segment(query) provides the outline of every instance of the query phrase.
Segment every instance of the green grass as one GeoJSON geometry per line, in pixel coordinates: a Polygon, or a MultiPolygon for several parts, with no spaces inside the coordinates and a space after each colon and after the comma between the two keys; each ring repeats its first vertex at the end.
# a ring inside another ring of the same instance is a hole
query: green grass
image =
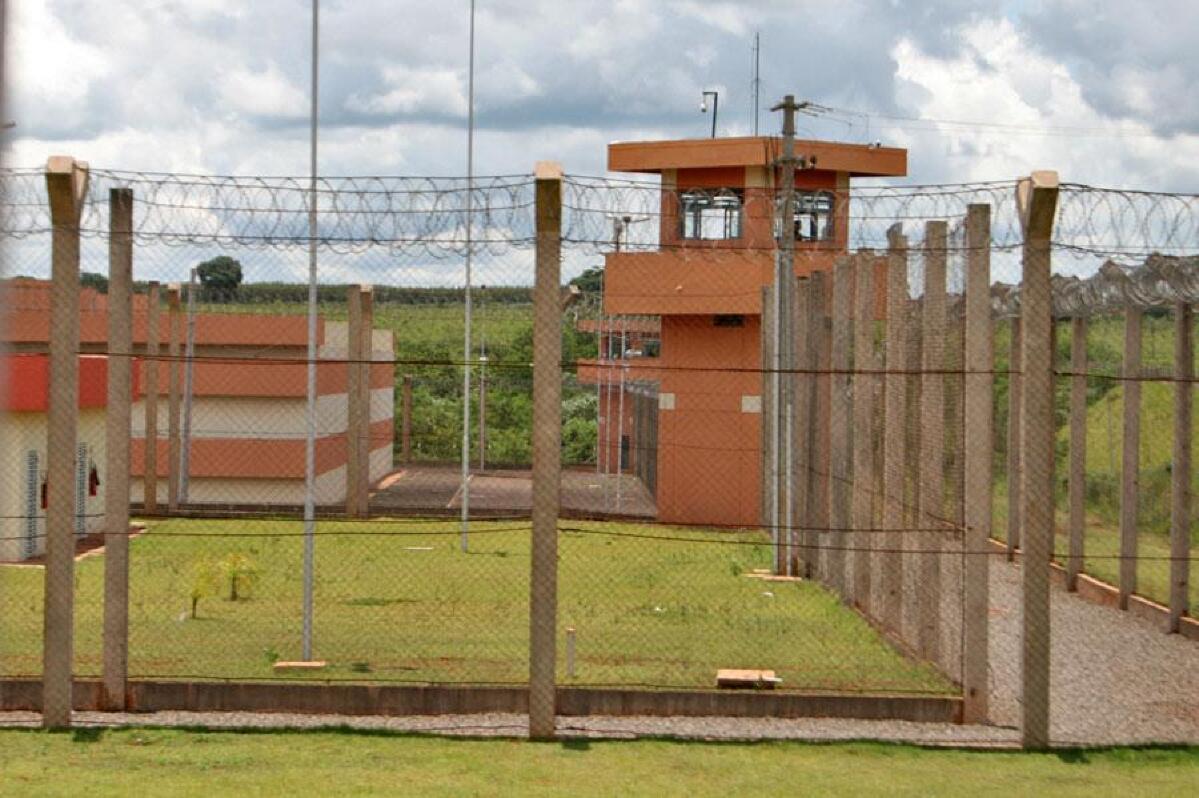
{"type": "MultiPolygon", "coordinates": [[[[568,625],[577,629],[577,684],[711,687],[718,667],[774,668],[790,689],[951,693],[953,688],[930,667],[896,654],[861,618],[816,584],[763,582],[743,575],[771,563],[765,535],[587,523],[559,536],[560,635],[568,625]],[[697,543],[623,537],[600,532],[693,538],[697,543]]],[[[523,683],[527,678],[529,531],[522,523],[474,523],[469,554],[459,552],[456,521],[321,522],[318,526],[314,655],[331,663],[320,679],[430,682],[523,683]]],[[[302,550],[299,522],[177,519],[153,523],[148,533],[131,541],[130,673],[136,677],[271,678],[274,659],[299,659],[302,550]],[[219,567],[232,555],[242,555],[258,573],[251,587],[241,586],[242,599],[232,602],[219,567]],[[189,618],[192,589],[202,586],[197,619],[189,618]]],[[[39,672],[42,569],[0,567],[0,589],[7,611],[0,619],[0,674],[39,672]]],[[[76,627],[77,673],[99,673],[103,559],[93,556],[77,564],[76,627]]]]}
{"type": "Polygon", "coordinates": [[[335,792],[340,795],[397,794],[432,796],[513,795],[629,796],[832,795],[1009,796],[1030,794],[1153,796],[1192,794],[1199,783],[1199,748],[1110,749],[1033,753],[938,750],[888,744],[708,743],[659,740],[540,743],[512,740],[456,739],[333,730],[306,732],[223,732],[150,728],[49,733],[38,731],[0,731],[4,760],[0,795],[131,795],[151,790],[154,795],[299,795],[335,792]]]}
{"type": "MultiPolygon", "coordinates": [[[[1120,541],[1118,522],[1112,521],[1108,514],[1095,511],[1094,504],[1090,502],[1084,532],[1084,550],[1083,573],[1112,585],[1119,585],[1120,541]]],[[[1164,604],[1169,602],[1170,574],[1170,548],[1168,537],[1142,528],[1138,535],[1138,555],[1144,558],[1137,563],[1137,594],[1164,604]]],[[[1059,500],[1056,515],[1054,560],[1064,566],[1068,558],[1069,550],[1068,515],[1063,500],[1059,500]]],[[[1007,483],[1000,477],[994,493],[993,537],[1005,541],[1007,530],[1007,483]]],[[[1189,615],[1199,615],[1199,592],[1192,587],[1190,594],[1189,615]]],[[[1190,561],[1190,582],[1192,586],[1199,584],[1199,558],[1190,561]]],[[[1192,526],[1192,550],[1199,550],[1199,535],[1192,526]]]]}

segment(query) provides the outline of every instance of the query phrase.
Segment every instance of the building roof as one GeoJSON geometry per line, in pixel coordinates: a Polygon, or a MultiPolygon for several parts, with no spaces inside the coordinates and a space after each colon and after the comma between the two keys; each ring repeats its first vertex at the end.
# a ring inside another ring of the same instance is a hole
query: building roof
{"type": "MultiPolygon", "coordinates": [[[[782,138],[760,136],[610,143],[608,149],[608,171],[658,173],[664,170],[673,169],[749,166],[767,166],[774,162],[782,152],[782,138]]],[[[798,139],[794,145],[797,156],[816,157],[816,169],[847,173],[854,177],[877,176],[901,177],[907,175],[907,149],[827,141],[798,139]]]]}

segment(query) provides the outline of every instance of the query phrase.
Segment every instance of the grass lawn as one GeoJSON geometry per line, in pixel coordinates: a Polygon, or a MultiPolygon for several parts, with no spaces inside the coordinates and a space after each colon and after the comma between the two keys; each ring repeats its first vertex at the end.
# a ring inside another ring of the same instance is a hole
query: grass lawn
{"type": "MultiPolygon", "coordinates": [[[[1106,520],[1103,514],[1088,510],[1084,534],[1084,573],[1112,585],[1119,585],[1120,549],[1120,537],[1118,523],[1106,520]]],[[[1168,537],[1156,532],[1142,529],[1138,536],[1138,556],[1146,558],[1137,562],[1137,594],[1164,604],[1169,602],[1170,570],[1170,545],[1168,537]]],[[[1068,512],[1060,506],[1057,510],[1054,546],[1054,560],[1064,566],[1069,556],[1068,512]]],[[[993,536],[1000,540],[1006,540],[1007,528],[1007,499],[1006,484],[1001,479],[995,491],[993,522],[993,536]]],[[[1199,615],[1199,591],[1195,587],[1199,582],[1199,559],[1193,558],[1190,564],[1190,592],[1189,615],[1199,615]]],[[[1199,526],[1192,526],[1192,551],[1199,551],[1199,526]]]]}
{"type": "MultiPolygon", "coordinates": [[[[857,615],[816,584],[764,582],[744,575],[771,562],[763,533],[708,532],[612,524],[586,524],[587,531],[560,534],[560,633],[569,625],[577,630],[576,684],[710,687],[719,667],[773,668],[788,689],[952,693],[953,687],[928,666],[899,656],[857,615]],[[647,540],[603,533],[632,533],[659,537],[647,540]],[[696,542],[661,540],[664,536],[685,537],[696,542]]],[[[527,678],[529,531],[524,522],[474,523],[469,554],[459,551],[456,521],[323,522],[318,525],[314,654],[331,665],[319,678],[427,682],[523,683],[527,678]]],[[[298,521],[173,520],[157,522],[131,543],[130,673],[136,677],[256,679],[273,677],[272,662],[300,656],[302,540],[298,521]],[[242,581],[238,601],[229,600],[230,578],[222,569],[234,560],[254,575],[242,581]],[[189,611],[194,588],[200,595],[195,619],[189,611]]],[[[42,569],[0,567],[0,674],[39,673],[42,569]]],[[[77,563],[77,674],[99,673],[103,558],[96,555],[77,563]]],[[[560,678],[566,684],[565,663],[560,655],[560,678]]]]}
{"type": "Polygon", "coordinates": [[[673,795],[700,796],[828,794],[943,795],[1087,795],[1158,796],[1192,794],[1199,783],[1199,749],[1114,749],[1037,754],[935,750],[887,744],[723,743],[674,742],[662,740],[541,743],[510,740],[452,739],[332,730],[308,732],[219,732],[155,729],[81,730],[70,733],[0,730],[0,747],[5,751],[0,795],[132,795],[151,789],[154,795],[400,794],[430,796],[487,795],[673,795]]]}

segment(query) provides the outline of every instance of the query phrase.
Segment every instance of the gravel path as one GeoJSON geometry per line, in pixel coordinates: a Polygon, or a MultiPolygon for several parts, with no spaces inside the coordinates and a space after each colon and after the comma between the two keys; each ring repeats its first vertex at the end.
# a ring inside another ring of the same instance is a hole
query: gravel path
{"type": "MultiPolygon", "coordinates": [[[[1199,743],[1199,642],[1169,634],[1130,613],[1090,603],[1055,586],[1051,590],[1051,678],[1050,739],[1057,743],[1119,744],[1184,742],[1199,743]]],[[[994,556],[991,567],[991,720],[999,725],[1019,726],[1021,711],[1019,700],[1020,658],[1020,568],[994,556]]]]}
{"type": "MultiPolygon", "coordinates": [[[[1149,623],[1114,609],[1091,604],[1054,586],[1052,590],[1051,623],[1053,632],[1051,734],[1054,744],[1129,744],[1153,742],[1199,742],[1199,643],[1159,631],[1149,623]]],[[[996,556],[991,564],[991,703],[992,725],[982,726],[813,718],[802,719],[740,718],[561,717],[557,723],[561,736],[617,738],[656,736],[719,740],[798,739],[821,741],[869,739],[952,746],[1013,747],[1019,745],[1019,680],[1020,600],[1018,567],[996,556]]],[[[526,733],[527,717],[519,714],[396,717],[308,715],[276,713],[196,713],[192,712],[118,713],[79,712],[74,714],[77,725],[202,726],[212,728],[308,728],[331,727],[456,735],[519,737],[526,733]]],[[[38,726],[38,713],[0,713],[0,727],[38,726]]]]}

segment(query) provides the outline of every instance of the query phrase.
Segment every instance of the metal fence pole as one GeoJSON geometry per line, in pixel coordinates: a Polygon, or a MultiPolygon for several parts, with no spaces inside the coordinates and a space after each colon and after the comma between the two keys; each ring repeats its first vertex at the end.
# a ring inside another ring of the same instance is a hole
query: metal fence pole
{"type": "Polygon", "coordinates": [[[1188,303],[1178,303],[1175,308],[1175,381],[1174,396],[1175,412],[1172,475],[1171,550],[1171,565],[1168,631],[1174,633],[1179,631],[1182,615],[1186,613],[1188,605],[1188,577],[1190,553],[1192,450],[1193,355],[1193,310],[1188,303]]]}
{"type": "Polygon", "coordinates": [[[557,593],[557,523],[560,500],[561,388],[561,316],[559,295],[561,246],[561,207],[562,169],[556,162],[539,162],[535,169],[537,247],[534,298],[534,377],[532,545],[530,593],[530,634],[529,737],[539,740],[555,736],[556,688],[555,680],[557,593]]]}
{"type": "Polygon", "coordinates": [[[125,708],[128,645],[129,509],[129,460],[131,436],[132,350],[132,189],[121,188],[110,190],[109,284],[108,289],[108,342],[106,427],[105,524],[103,658],[104,705],[107,710],[119,711],[125,708]]]}
{"type": "Polygon", "coordinates": [[[47,425],[47,498],[44,584],[43,676],[43,727],[64,728],[71,725],[74,609],[75,500],[73,487],[76,467],[79,325],[80,216],[88,184],[88,165],[67,156],[52,156],[45,169],[52,227],[52,266],[49,356],[49,391],[47,425]]]}
{"type": "Polygon", "coordinates": [[[977,204],[968,206],[966,223],[967,265],[965,292],[964,470],[965,556],[963,578],[964,602],[963,665],[963,723],[981,723],[987,719],[989,691],[989,561],[987,553],[992,526],[993,506],[993,331],[990,302],[990,205],[977,204]]]}
{"type": "Polygon", "coordinates": [[[1050,653],[1050,628],[1049,561],[1054,529],[1053,477],[1054,473],[1053,334],[1051,286],[1051,238],[1060,182],[1055,171],[1036,172],[1018,184],[1017,198],[1024,231],[1023,276],[1021,290],[1023,380],[1021,453],[1023,484],[1021,488],[1022,575],[1023,581],[1022,698],[1023,708],[1022,741],[1025,748],[1045,748],[1049,745],[1050,653]]]}

